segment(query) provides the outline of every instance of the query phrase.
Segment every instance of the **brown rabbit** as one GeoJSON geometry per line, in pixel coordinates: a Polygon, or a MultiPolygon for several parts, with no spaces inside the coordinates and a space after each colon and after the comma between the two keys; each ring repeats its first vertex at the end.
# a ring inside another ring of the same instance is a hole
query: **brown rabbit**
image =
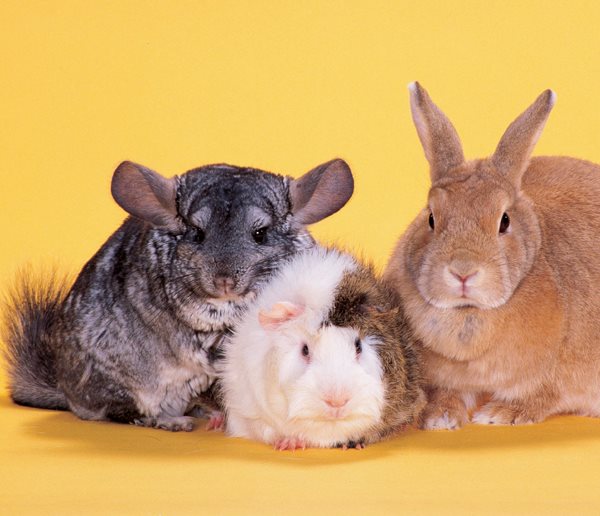
{"type": "Polygon", "coordinates": [[[472,409],[472,422],[482,424],[521,424],[541,421],[552,414],[569,413],[599,417],[600,411],[600,166],[570,157],[530,157],[555,101],[555,94],[548,89],[508,127],[491,159],[465,161],[459,138],[453,126],[418,83],[410,85],[411,111],[429,163],[432,183],[427,206],[403,234],[392,256],[385,275],[404,297],[407,313],[425,347],[425,373],[430,386],[429,403],[423,419],[425,429],[456,428],[467,422],[472,409]]]}

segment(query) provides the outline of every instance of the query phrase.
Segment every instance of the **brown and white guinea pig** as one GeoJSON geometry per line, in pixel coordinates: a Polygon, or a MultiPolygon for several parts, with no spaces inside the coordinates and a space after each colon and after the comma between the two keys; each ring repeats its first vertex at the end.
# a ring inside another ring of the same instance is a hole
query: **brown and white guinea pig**
{"type": "Polygon", "coordinates": [[[421,385],[419,358],[396,294],[375,276],[372,269],[359,263],[354,257],[336,250],[317,247],[292,259],[265,288],[237,326],[235,335],[225,346],[225,363],[221,386],[226,415],[226,432],[230,435],[263,441],[281,450],[311,447],[360,447],[379,440],[415,421],[426,402],[421,385]]]}
{"type": "Polygon", "coordinates": [[[429,404],[422,417],[426,428],[456,428],[470,420],[479,424],[519,424],[540,422],[550,415],[561,413],[600,416],[600,246],[600,165],[568,157],[530,157],[551,110],[556,96],[548,89],[507,128],[491,158],[465,161],[459,137],[451,123],[417,82],[410,86],[412,115],[429,164],[432,183],[427,204],[400,240],[384,275],[400,293],[416,334],[424,346],[424,373],[429,386],[429,404]],[[486,399],[479,407],[475,401],[486,399]]]}

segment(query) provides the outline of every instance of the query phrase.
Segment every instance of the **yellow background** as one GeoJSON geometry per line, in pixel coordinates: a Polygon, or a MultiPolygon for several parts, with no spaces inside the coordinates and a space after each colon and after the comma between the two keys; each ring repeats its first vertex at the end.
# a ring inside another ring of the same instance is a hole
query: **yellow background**
{"type": "MultiPolygon", "coordinates": [[[[406,85],[417,78],[455,123],[469,157],[490,154],[508,123],[548,86],[556,91],[559,99],[535,153],[572,155],[600,162],[600,3],[593,1],[326,1],[102,1],[1,1],[0,6],[0,285],[6,286],[19,266],[58,264],[62,270],[76,272],[125,217],[108,193],[111,173],[122,159],[134,160],[169,176],[206,163],[226,162],[296,175],[338,155],[348,161],[355,173],[357,193],[345,209],[313,229],[321,241],[336,240],[366,254],[382,267],[397,237],[424,202],[428,184],[427,167],[410,118],[406,85]]],[[[455,433],[415,432],[361,452],[321,451],[276,454],[265,446],[206,433],[177,434],[102,423],[82,423],[69,414],[13,407],[3,391],[0,396],[0,513],[103,514],[265,513],[355,514],[412,513],[597,513],[600,509],[600,420],[558,417],[538,426],[505,429],[470,427],[455,433]]]]}

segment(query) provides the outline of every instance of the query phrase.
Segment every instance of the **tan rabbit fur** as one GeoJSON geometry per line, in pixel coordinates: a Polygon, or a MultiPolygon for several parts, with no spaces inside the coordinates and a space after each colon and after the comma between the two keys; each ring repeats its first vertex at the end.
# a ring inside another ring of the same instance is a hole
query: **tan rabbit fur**
{"type": "Polygon", "coordinates": [[[470,420],[482,424],[521,424],[541,421],[552,414],[565,413],[600,416],[600,165],[565,157],[529,157],[554,104],[554,94],[548,90],[508,127],[491,159],[465,161],[456,130],[417,82],[410,86],[413,118],[431,168],[432,185],[427,205],[401,237],[384,274],[404,299],[406,310],[418,337],[424,344],[425,372],[429,387],[429,402],[423,418],[425,428],[456,428],[470,420]]]}

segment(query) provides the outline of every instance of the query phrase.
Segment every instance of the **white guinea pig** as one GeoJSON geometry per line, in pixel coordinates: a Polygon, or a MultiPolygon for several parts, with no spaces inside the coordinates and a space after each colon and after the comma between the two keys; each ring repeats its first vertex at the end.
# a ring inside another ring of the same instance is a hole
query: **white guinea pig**
{"type": "Polygon", "coordinates": [[[415,420],[425,403],[421,382],[419,359],[396,295],[374,276],[372,269],[361,264],[353,257],[335,250],[317,247],[292,259],[265,288],[237,326],[235,335],[225,346],[225,360],[221,386],[226,415],[226,430],[229,435],[249,438],[269,443],[282,450],[309,447],[362,447],[368,443],[375,442],[415,420]]]}

